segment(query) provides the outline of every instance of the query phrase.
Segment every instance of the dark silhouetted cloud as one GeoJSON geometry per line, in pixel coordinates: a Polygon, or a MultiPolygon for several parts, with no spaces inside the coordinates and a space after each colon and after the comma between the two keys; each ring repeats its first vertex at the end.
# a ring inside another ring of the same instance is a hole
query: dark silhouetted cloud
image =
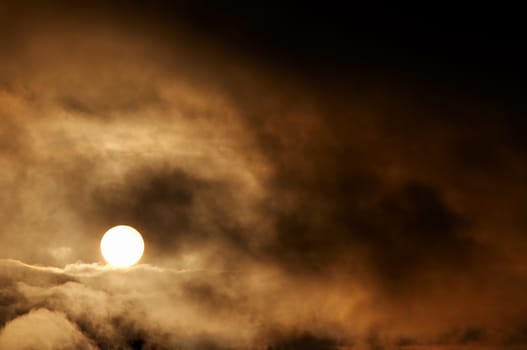
{"type": "Polygon", "coordinates": [[[521,56],[503,40],[482,37],[490,32],[453,21],[456,34],[434,29],[433,21],[401,20],[380,9],[350,12],[338,7],[287,4],[211,5],[181,1],[141,3],[20,2],[0,4],[0,221],[0,349],[363,349],[518,349],[525,347],[527,271],[524,209],[527,205],[524,111],[521,56]],[[146,250],[140,265],[119,270],[103,264],[98,245],[104,231],[117,224],[133,225],[144,235],[146,250]]]}

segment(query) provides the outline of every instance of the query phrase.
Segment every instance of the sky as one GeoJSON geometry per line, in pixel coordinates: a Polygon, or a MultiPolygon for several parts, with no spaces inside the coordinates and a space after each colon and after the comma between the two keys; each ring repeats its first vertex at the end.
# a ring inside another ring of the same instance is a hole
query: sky
{"type": "Polygon", "coordinates": [[[527,151],[525,111],[525,41],[520,14],[513,9],[418,6],[413,8],[284,2],[218,3],[195,1],[107,2],[0,1],[0,349],[81,349],[438,350],[514,350],[527,348],[527,219],[527,151]],[[106,264],[98,247],[104,231],[118,224],[132,225],[143,234],[146,252],[138,265],[119,270],[106,264]]]}

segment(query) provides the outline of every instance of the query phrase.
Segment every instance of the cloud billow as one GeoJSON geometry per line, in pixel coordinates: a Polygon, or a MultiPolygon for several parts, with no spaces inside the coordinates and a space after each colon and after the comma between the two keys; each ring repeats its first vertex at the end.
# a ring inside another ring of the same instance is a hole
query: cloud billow
{"type": "MultiPolygon", "coordinates": [[[[514,349],[525,345],[525,232],[524,149],[518,135],[522,124],[506,113],[507,105],[463,95],[430,80],[379,74],[362,64],[337,75],[321,54],[292,68],[286,61],[296,56],[247,53],[224,37],[229,31],[217,31],[213,40],[185,20],[169,26],[173,18],[150,7],[143,13],[134,6],[117,13],[118,6],[96,4],[96,11],[72,5],[68,16],[36,5],[13,8],[0,8],[0,20],[7,27],[0,35],[0,119],[0,218],[3,222],[0,239],[0,348],[31,348],[40,343],[44,348],[127,349],[367,349],[456,346],[473,349],[483,346],[514,349]],[[116,224],[129,224],[141,231],[147,247],[141,264],[121,271],[100,264],[99,241],[103,232],[116,224]],[[28,24],[22,10],[27,10],[35,20],[28,24]]],[[[178,4],[182,13],[193,10],[178,4]]]]}

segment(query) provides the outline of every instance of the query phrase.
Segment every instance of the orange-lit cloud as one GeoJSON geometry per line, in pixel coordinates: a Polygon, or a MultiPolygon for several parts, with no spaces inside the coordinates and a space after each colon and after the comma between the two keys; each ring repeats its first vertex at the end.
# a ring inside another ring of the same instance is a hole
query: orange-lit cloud
{"type": "Polygon", "coordinates": [[[212,39],[184,20],[174,24],[158,12],[143,14],[132,6],[121,14],[113,6],[99,4],[92,8],[31,5],[1,7],[0,94],[0,220],[0,348],[20,348],[38,343],[53,349],[60,343],[75,348],[164,348],[213,349],[236,348],[301,349],[513,349],[525,346],[527,269],[524,212],[527,196],[523,184],[526,172],[525,149],[513,118],[506,118],[507,106],[491,100],[474,98],[425,80],[415,81],[401,76],[381,77],[368,69],[356,75],[343,71],[341,78],[320,73],[333,70],[311,62],[320,72],[302,67],[287,69],[272,55],[249,55],[216,37],[212,39]],[[137,227],[145,238],[144,264],[124,271],[103,266],[98,247],[103,231],[119,223],[137,227]]]}

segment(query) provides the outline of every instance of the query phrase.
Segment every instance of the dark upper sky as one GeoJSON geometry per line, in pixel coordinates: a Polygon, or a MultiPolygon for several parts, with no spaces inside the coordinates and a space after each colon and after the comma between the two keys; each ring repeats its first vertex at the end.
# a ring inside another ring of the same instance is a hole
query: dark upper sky
{"type": "Polygon", "coordinates": [[[229,348],[306,349],[520,349],[526,346],[527,224],[524,213],[527,206],[527,152],[524,92],[525,54],[521,12],[511,8],[421,5],[417,7],[259,2],[213,4],[193,1],[112,2],[20,2],[0,4],[0,220],[0,349],[53,348],[118,349],[225,349],[229,348]],[[103,265],[98,246],[103,231],[116,224],[131,224],[144,234],[146,249],[140,266],[116,271],[103,265]]]}

